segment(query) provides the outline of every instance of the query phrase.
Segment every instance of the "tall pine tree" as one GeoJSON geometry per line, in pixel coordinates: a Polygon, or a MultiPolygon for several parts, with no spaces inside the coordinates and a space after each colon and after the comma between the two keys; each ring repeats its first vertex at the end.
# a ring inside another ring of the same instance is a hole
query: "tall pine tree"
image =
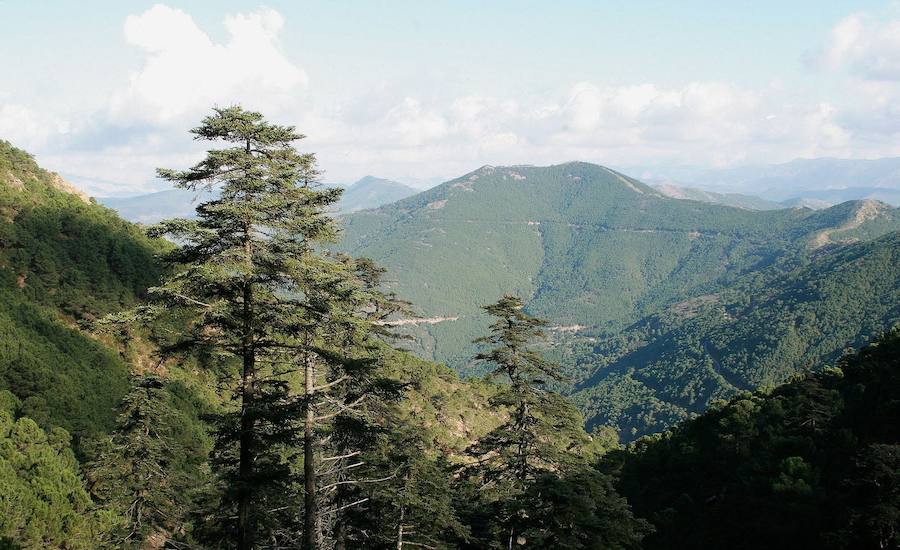
{"type": "Polygon", "coordinates": [[[516,542],[524,544],[522,520],[528,513],[524,508],[525,496],[542,473],[559,471],[577,460],[577,448],[587,442],[577,410],[560,396],[544,387],[549,380],[561,380],[557,365],[544,359],[539,352],[533,349],[533,344],[544,337],[545,321],[528,316],[523,310],[524,303],[516,296],[506,295],[497,302],[483,308],[497,320],[490,326],[490,335],[477,339],[476,343],[489,345],[490,349],[475,356],[477,360],[492,366],[491,376],[505,383],[491,400],[492,405],[508,414],[508,419],[471,447],[468,453],[475,459],[474,468],[483,486],[501,497],[498,507],[505,545],[511,549],[516,542]]]}
{"type": "Polygon", "coordinates": [[[324,247],[335,239],[338,230],[328,210],[340,198],[340,190],[320,187],[314,155],[298,153],[293,144],[304,137],[292,128],[270,124],[258,113],[233,107],[217,109],[192,131],[197,139],[226,144],[224,148],[208,150],[207,157],[186,171],[160,170],[158,175],[187,190],[217,189],[218,198],[199,204],[195,220],[177,219],[159,223],[154,234],[170,236],[178,245],[166,257],[173,272],[162,285],[149,291],[155,303],[144,310],[148,315],[179,310],[189,320],[187,330],[168,342],[163,352],[197,352],[221,375],[235,401],[234,409],[218,418],[219,434],[215,457],[226,492],[226,505],[220,510],[224,524],[234,516],[233,530],[225,529],[218,544],[233,540],[241,550],[260,544],[319,548],[330,532],[322,522],[354,503],[335,503],[331,491],[324,496],[319,488],[350,485],[357,451],[343,443],[359,440],[351,433],[364,423],[367,402],[389,384],[377,376],[379,354],[373,337],[383,332],[377,321],[392,310],[389,302],[370,281],[381,272],[370,262],[329,254],[324,247]],[[302,529],[295,521],[302,515],[302,529]]]}

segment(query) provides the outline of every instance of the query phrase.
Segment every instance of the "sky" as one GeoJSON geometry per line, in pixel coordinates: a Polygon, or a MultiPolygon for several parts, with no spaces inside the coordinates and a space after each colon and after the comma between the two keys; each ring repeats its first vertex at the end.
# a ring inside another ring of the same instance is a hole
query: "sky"
{"type": "Polygon", "coordinates": [[[237,103],[305,133],[299,149],[316,153],[327,182],[349,183],[369,173],[423,186],[459,176],[482,165],[547,164],[579,160],[620,167],[726,167],[820,157],[875,158],[900,155],[900,1],[650,1],[351,1],[189,2],[0,0],[0,135],[96,197],[131,195],[167,188],[154,174],[157,167],[184,168],[201,158],[206,144],[193,141],[188,131],[215,107],[237,103]]]}

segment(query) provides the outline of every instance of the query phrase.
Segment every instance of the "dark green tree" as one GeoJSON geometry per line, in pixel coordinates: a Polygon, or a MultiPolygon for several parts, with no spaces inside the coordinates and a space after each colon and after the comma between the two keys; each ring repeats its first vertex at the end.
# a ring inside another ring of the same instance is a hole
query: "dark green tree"
{"type": "Polygon", "coordinates": [[[151,375],[139,379],[123,400],[116,430],[100,451],[96,460],[87,466],[89,486],[92,496],[123,517],[122,528],[112,535],[110,542],[119,547],[140,546],[148,534],[171,527],[182,515],[176,510],[177,500],[172,475],[173,449],[170,442],[171,432],[167,424],[167,412],[162,405],[163,380],[151,375]]]}
{"type": "Polygon", "coordinates": [[[206,364],[220,373],[237,405],[218,418],[218,443],[214,458],[226,490],[226,505],[220,511],[222,518],[237,517],[234,529],[223,531],[217,544],[250,549],[260,540],[273,545],[299,545],[316,550],[330,532],[322,522],[350,504],[337,504],[319,488],[347,481],[360,450],[351,450],[347,426],[364,425],[368,401],[386,383],[376,374],[380,357],[373,337],[382,331],[376,323],[387,302],[368,279],[380,272],[373,264],[326,252],[326,246],[336,238],[337,227],[328,210],[339,198],[340,190],[320,187],[314,155],[299,153],[292,144],[303,137],[292,128],[270,124],[260,114],[233,107],[217,109],[193,132],[198,139],[224,143],[224,148],[210,150],[205,159],[186,171],[160,170],[158,175],[187,190],[216,187],[219,197],[198,205],[196,220],[177,219],[163,222],[154,229],[156,235],[169,235],[179,244],[165,257],[172,271],[163,284],[149,291],[155,302],[143,311],[151,315],[181,310],[188,327],[164,346],[163,352],[191,352],[204,355],[206,364]],[[303,528],[295,524],[302,515],[303,528]]]}
{"type": "Polygon", "coordinates": [[[216,359],[212,366],[222,369],[238,407],[220,418],[216,460],[225,475],[228,497],[236,509],[225,513],[238,517],[233,534],[226,534],[241,549],[251,549],[257,536],[268,532],[273,516],[262,509],[286,493],[290,477],[286,450],[296,442],[297,404],[290,399],[287,376],[294,369],[295,353],[286,347],[285,323],[302,303],[296,290],[309,271],[316,271],[314,247],[334,236],[334,230],[322,211],[337,198],[336,192],[316,190],[311,184],[318,176],[313,155],[299,153],[292,144],[303,137],[291,127],[270,124],[259,114],[237,107],[219,108],[192,131],[196,139],[226,144],[224,148],[210,150],[205,158],[187,171],[159,169],[159,176],[186,190],[217,188],[219,197],[198,205],[196,220],[177,219],[161,222],[153,233],[172,237],[180,244],[164,257],[174,272],[161,285],[150,290],[157,309],[174,308],[188,309],[194,314],[183,335],[164,351],[201,351],[216,359]]]}
{"type": "Polygon", "coordinates": [[[20,402],[7,390],[0,390],[0,548],[34,550],[54,548],[78,550],[96,548],[97,534],[107,528],[116,519],[105,513],[97,513],[85,489],[79,470],[79,466],[71,449],[69,435],[61,427],[46,431],[30,418],[22,417],[16,419],[14,414],[20,402]]]}
{"type": "Polygon", "coordinates": [[[509,547],[522,538],[523,520],[528,514],[522,498],[542,473],[564,469],[579,462],[579,449],[589,442],[577,410],[560,396],[545,389],[547,381],[563,379],[558,372],[559,366],[546,360],[532,345],[544,336],[545,322],[527,315],[523,310],[523,302],[515,296],[506,295],[497,302],[483,308],[497,319],[490,327],[491,334],[475,341],[492,347],[475,358],[492,366],[492,376],[504,382],[490,404],[508,414],[508,419],[471,447],[468,453],[476,460],[474,468],[484,487],[489,487],[505,499],[500,524],[503,528],[503,538],[509,547]]]}
{"type": "Polygon", "coordinates": [[[364,458],[370,466],[368,476],[372,482],[359,484],[356,494],[368,500],[365,505],[354,509],[345,516],[346,548],[392,549],[417,548],[456,548],[454,541],[467,539],[467,530],[458,518],[453,506],[452,467],[448,459],[426,444],[416,427],[389,419],[389,425],[376,436],[376,441],[364,458]]]}

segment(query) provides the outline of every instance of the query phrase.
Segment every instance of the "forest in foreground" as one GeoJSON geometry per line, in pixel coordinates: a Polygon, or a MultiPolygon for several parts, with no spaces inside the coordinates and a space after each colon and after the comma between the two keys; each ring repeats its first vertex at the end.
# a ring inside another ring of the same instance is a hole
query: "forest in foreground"
{"type": "MultiPolygon", "coordinates": [[[[215,186],[219,196],[197,206],[197,218],[167,220],[144,231],[89,200],[71,194],[26,154],[5,143],[0,148],[0,480],[0,548],[760,548],[891,548],[900,545],[900,333],[889,329],[867,346],[788,377],[784,385],[730,392],[696,417],[623,446],[615,426],[596,422],[588,433],[581,410],[554,390],[571,382],[544,344],[549,329],[511,289],[482,304],[486,318],[469,359],[485,376],[462,379],[449,368],[415,357],[393,323],[414,308],[384,286],[390,274],[370,260],[333,251],[340,227],[330,213],[341,191],[318,186],[315,156],[296,151],[297,131],[268,123],[258,114],[234,107],[215,110],[193,133],[218,147],[188,170],[160,170],[160,176],[192,192],[215,186]]],[[[891,268],[888,246],[872,245],[891,268]]]]}

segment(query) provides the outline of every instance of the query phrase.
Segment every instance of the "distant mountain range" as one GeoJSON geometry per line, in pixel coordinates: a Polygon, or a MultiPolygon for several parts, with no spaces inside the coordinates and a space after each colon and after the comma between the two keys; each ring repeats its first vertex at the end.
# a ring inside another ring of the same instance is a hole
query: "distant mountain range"
{"type": "Polygon", "coordinates": [[[345,189],[338,207],[339,212],[346,213],[374,208],[406,198],[417,193],[416,189],[395,181],[369,176],[365,176],[345,189]]]}
{"type": "MultiPolygon", "coordinates": [[[[130,221],[140,223],[155,223],[165,218],[176,217],[192,217],[198,202],[209,199],[213,194],[209,192],[194,192],[181,189],[171,189],[153,193],[125,198],[111,197],[96,199],[102,204],[117,211],[122,217],[130,221]]],[[[397,182],[371,176],[366,176],[346,188],[337,208],[337,213],[347,213],[377,207],[415,194],[418,190],[397,182]]]]}
{"type": "MultiPolygon", "coordinates": [[[[636,170],[645,180],[655,185],[696,188],[722,194],[738,194],[751,195],[770,202],[791,206],[820,207],[824,204],[833,205],[847,200],[874,199],[896,206],[900,205],[900,157],[869,160],[835,159],[800,159],[781,164],[765,165],[754,165],[724,169],[699,169],[679,167],[666,169],[636,170]]],[[[685,197],[700,200],[707,200],[699,197],[685,197]]]]}
{"type": "Polygon", "coordinates": [[[691,187],[682,187],[667,183],[652,184],[656,190],[669,197],[679,199],[691,200],[753,210],[771,210],[788,207],[788,205],[759,198],[755,196],[736,193],[719,193],[691,187]]]}

